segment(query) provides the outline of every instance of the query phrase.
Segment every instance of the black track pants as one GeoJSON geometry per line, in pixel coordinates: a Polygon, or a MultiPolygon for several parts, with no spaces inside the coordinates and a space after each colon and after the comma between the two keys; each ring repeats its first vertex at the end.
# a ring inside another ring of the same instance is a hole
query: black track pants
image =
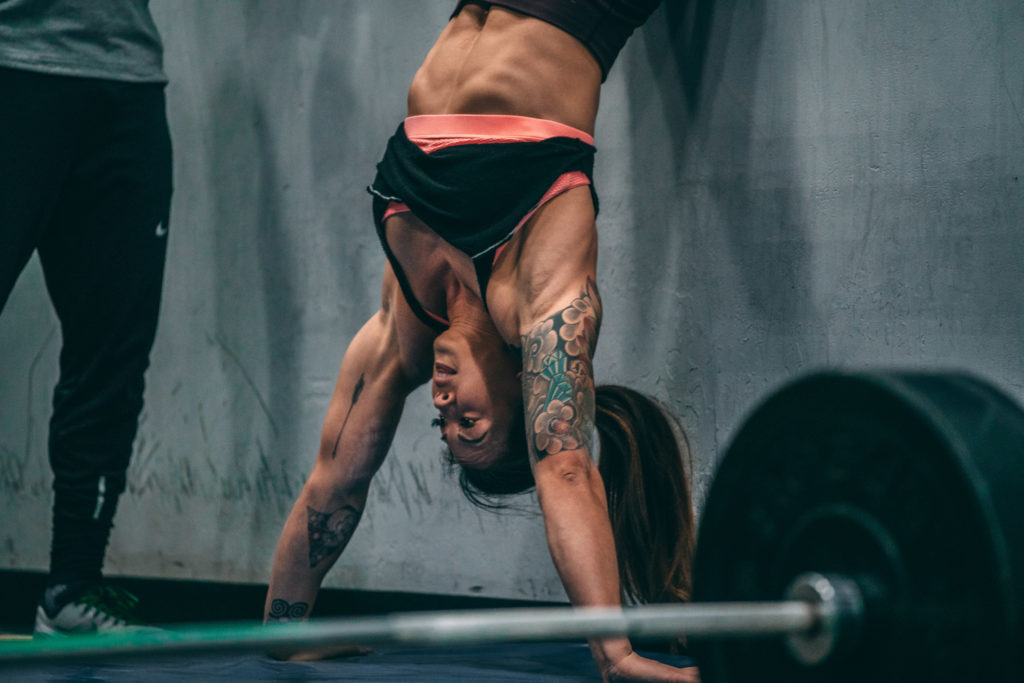
{"type": "Polygon", "coordinates": [[[50,460],[54,475],[54,514],[51,553],[51,583],[98,579],[118,497],[122,491],[143,398],[144,377],[157,324],[165,258],[171,188],[171,148],[167,125],[163,86],[57,76],[0,68],[0,311],[33,250],[40,254],[46,285],[61,326],[60,380],[55,388],[49,438],[50,460]]]}

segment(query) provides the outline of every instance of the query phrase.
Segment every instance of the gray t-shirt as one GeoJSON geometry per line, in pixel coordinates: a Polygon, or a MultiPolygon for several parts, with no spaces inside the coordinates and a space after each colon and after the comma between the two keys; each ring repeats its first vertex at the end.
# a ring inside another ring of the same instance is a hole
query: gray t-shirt
{"type": "Polygon", "coordinates": [[[148,9],[148,0],[0,0],[0,66],[58,75],[106,79],[134,82],[166,82],[162,64],[162,42],[148,9]]]}

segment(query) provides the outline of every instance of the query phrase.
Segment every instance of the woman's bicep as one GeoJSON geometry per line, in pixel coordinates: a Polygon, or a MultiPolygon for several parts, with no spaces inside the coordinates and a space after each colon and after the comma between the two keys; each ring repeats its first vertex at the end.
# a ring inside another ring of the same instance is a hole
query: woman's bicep
{"type": "Polygon", "coordinates": [[[526,324],[522,337],[524,412],[531,461],[535,462],[557,453],[582,449],[591,451],[591,437],[594,420],[594,383],[592,358],[596,345],[601,318],[601,301],[594,281],[588,278],[574,295],[567,297],[549,314],[526,324]]]}
{"type": "Polygon", "coordinates": [[[381,308],[365,322],[348,345],[342,360],[335,389],[324,425],[320,454],[334,460],[340,452],[345,452],[368,465],[370,471],[375,470],[398,423],[406,396],[429,378],[432,336],[419,321],[406,319],[413,314],[403,312],[401,302],[395,302],[402,297],[389,267],[385,273],[381,308]]]}

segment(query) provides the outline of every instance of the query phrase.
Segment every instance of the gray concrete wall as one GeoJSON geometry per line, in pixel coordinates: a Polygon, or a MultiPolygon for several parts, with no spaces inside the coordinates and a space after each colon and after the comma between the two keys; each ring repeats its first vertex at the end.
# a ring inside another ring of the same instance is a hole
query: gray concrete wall
{"type": "MultiPolygon", "coordinates": [[[[756,401],[785,378],[823,365],[956,367],[991,378],[1024,400],[1024,11],[1019,0],[870,2],[866,0],[722,2],[668,0],[624,51],[606,84],[598,126],[602,294],[607,312],[596,367],[601,380],[632,384],[667,400],[690,430],[703,489],[719,451],[756,401]]],[[[377,305],[382,258],[371,228],[366,186],[386,139],[404,112],[405,87],[454,3],[449,0],[153,0],[154,15],[165,36],[176,180],[163,314],[127,496],[122,501],[107,566],[114,573],[264,582],[277,535],[316,453],[320,424],[346,342],[377,305]]],[[[328,583],[349,587],[550,599],[563,598],[528,495],[516,514],[496,516],[471,509],[443,471],[426,392],[413,395],[391,454],[375,484],[363,523],[328,583]]],[[[21,278],[0,323],[0,567],[44,568],[47,560],[49,484],[44,435],[60,337],[35,260],[21,278]]]]}

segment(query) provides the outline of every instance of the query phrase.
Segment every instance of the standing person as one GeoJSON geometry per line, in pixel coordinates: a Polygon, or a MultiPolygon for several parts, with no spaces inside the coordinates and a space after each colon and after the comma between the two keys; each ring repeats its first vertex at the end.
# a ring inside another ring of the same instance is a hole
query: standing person
{"type": "MultiPolygon", "coordinates": [[[[430,380],[438,428],[467,495],[479,504],[536,486],[552,559],[573,606],[619,605],[623,599],[654,602],[688,599],[694,525],[684,455],[669,415],[648,397],[622,387],[595,386],[592,360],[603,310],[596,282],[596,194],[592,188],[593,133],[601,84],[624,42],[659,3],[655,0],[520,0],[489,3],[462,0],[415,76],[408,93],[408,116],[390,141],[371,188],[378,233],[387,257],[380,309],[359,331],[346,350],[324,425],[318,459],[287,521],[276,552],[265,612],[268,621],[306,617],[323,579],[351,537],[365,507],[370,481],[387,454],[408,393],[430,380]],[[595,427],[600,440],[600,465],[594,467],[592,436],[595,427]]],[[[621,638],[594,638],[589,643],[600,673],[607,680],[697,680],[696,669],[678,669],[640,656],[621,638]]]]}
{"type": "Polygon", "coordinates": [[[156,329],[166,249],[171,188],[171,147],[165,111],[161,40],[148,11],[148,0],[2,0],[0,10],[0,311],[32,252],[38,252],[50,297],[61,326],[60,376],[54,394],[48,441],[54,493],[50,566],[46,589],[37,609],[35,634],[57,635],[122,628],[130,623],[134,597],[102,582],[102,565],[119,496],[122,492],[143,399],[144,376],[156,329]]]}

